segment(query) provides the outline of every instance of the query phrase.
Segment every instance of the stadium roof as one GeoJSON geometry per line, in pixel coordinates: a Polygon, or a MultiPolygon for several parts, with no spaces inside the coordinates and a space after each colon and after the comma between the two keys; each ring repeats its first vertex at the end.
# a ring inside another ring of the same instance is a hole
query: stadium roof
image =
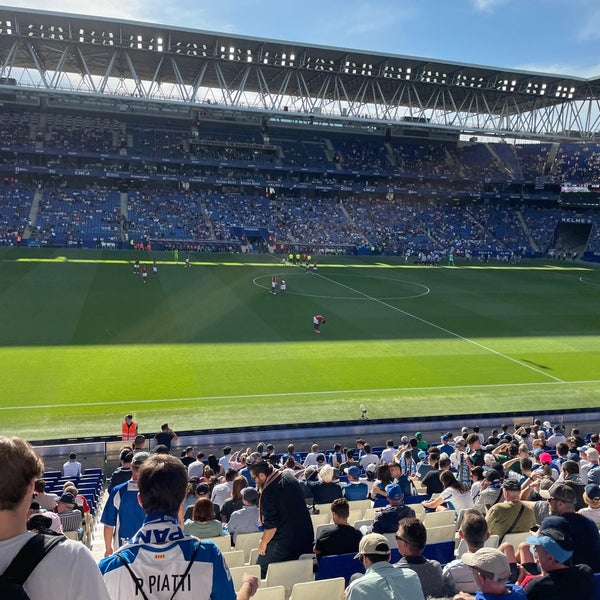
{"type": "Polygon", "coordinates": [[[6,7],[0,9],[0,82],[45,90],[138,98],[190,104],[214,104],[228,107],[327,115],[337,118],[364,119],[395,124],[403,121],[456,129],[465,132],[521,136],[566,136],[591,137],[598,128],[600,80],[522,71],[412,57],[211,32],[143,23],[6,7]]]}

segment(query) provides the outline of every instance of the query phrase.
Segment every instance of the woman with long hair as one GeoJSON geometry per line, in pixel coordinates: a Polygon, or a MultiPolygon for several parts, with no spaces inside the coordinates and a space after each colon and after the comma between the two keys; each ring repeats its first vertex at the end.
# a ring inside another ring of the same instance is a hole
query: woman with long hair
{"type": "Polygon", "coordinates": [[[426,508],[437,511],[450,510],[454,510],[458,513],[464,509],[473,508],[473,499],[471,496],[469,488],[466,484],[459,482],[451,471],[443,471],[440,475],[440,480],[444,488],[441,494],[436,499],[424,502],[422,503],[426,508]]]}
{"type": "Polygon", "coordinates": [[[233,480],[232,489],[232,493],[231,497],[225,500],[221,507],[221,520],[223,523],[227,523],[231,515],[234,511],[239,510],[243,507],[241,491],[246,487],[248,487],[248,482],[245,476],[239,475],[233,480]]]}
{"type": "Polygon", "coordinates": [[[378,467],[377,472],[377,478],[371,490],[371,497],[374,501],[373,507],[381,507],[386,506],[389,504],[386,492],[385,491],[386,486],[393,482],[392,481],[389,465],[385,464],[378,467]]]}

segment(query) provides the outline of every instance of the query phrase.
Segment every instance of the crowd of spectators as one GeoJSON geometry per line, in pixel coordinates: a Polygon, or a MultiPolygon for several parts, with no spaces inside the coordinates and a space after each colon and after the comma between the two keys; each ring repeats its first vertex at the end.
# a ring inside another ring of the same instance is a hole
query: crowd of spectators
{"type": "Polygon", "coordinates": [[[557,225],[564,219],[583,218],[592,224],[587,249],[596,252],[600,246],[598,209],[557,208],[555,185],[553,202],[547,203],[550,182],[592,182],[600,155],[597,143],[528,144],[436,143],[334,133],[321,137],[312,132],[236,124],[166,122],[161,125],[126,118],[7,110],[0,118],[0,149],[5,169],[15,172],[5,178],[2,188],[4,201],[0,209],[0,244],[20,242],[36,244],[118,245],[132,239],[195,244],[222,249],[226,243],[264,249],[269,242],[311,248],[314,253],[337,248],[424,257],[436,261],[452,252],[477,257],[545,256],[555,248],[557,225]],[[203,185],[179,186],[178,178],[202,178],[203,185]],[[42,170],[40,175],[18,177],[18,168],[42,170]],[[147,179],[145,183],[121,185],[126,176],[147,179]],[[151,178],[165,177],[169,185],[154,183],[151,178]],[[514,199],[526,187],[529,198],[514,199]],[[115,185],[106,182],[106,176],[115,177],[115,185]],[[539,192],[547,202],[534,200],[539,192]]]}
{"type": "MultiPolygon", "coordinates": [[[[600,571],[600,435],[536,419],[533,423],[500,426],[485,433],[478,426],[462,427],[459,433],[443,432],[437,440],[427,440],[422,432],[402,436],[398,445],[391,439],[379,448],[360,438],[352,448],[337,444],[323,451],[317,443],[300,452],[292,443],[281,453],[270,443],[235,451],[225,446],[220,457],[190,447],[169,450],[158,438],[149,453],[146,439],[123,444],[120,454],[121,464],[111,477],[111,491],[103,509],[105,556],[99,567],[111,592],[131,585],[122,561],[114,558],[121,546],[132,569],[149,569],[150,561],[139,562],[137,553],[156,552],[156,544],[165,543],[151,538],[158,525],[180,531],[178,540],[229,538],[234,548],[239,535],[258,533],[258,560],[264,577],[270,564],[299,558],[301,554],[314,551],[316,571],[325,556],[357,554],[366,570],[364,577],[355,576],[347,590],[347,597],[362,597],[359,590],[370,589],[375,572],[388,579],[389,588],[398,590],[415,585],[416,597],[461,598],[480,592],[508,589],[519,598],[537,599],[539,590],[563,585],[549,577],[555,562],[544,562],[543,549],[568,571],[561,576],[580,578],[580,597],[589,599],[591,574],[600,571]],[[428,536],[434,534],[427,516],[433,512],[450,515],[452,548],[456,529],[463,549],[440,562],[427,558],[428,536]],[[183,483],[152,488],[167,471],[183,483]],[[333,522],[315,529],[316,519],[325,508],[333,522]],[[468,565],[494,565],[474,572],[468,565]]],[[[0,444],[2,479],[0,494],[15,493],[7,470],[16,448],[32,462],[27,468],[32,494],[17,501],[23,512],[0,498],[0,523],[22,519],[23,531],[28,517],[33,528],[51,535],[76,530],[87,507],[74,484],[84,473],[74,452],[64,466],[64,474],[74,480],[66,482],[61,497],[45,493],[40,462],[24,443],[2,437],[0,444]]],[[[87,577],[91,576],[90,554],[79,552],[87,577]]],[[[246,578],[248,584],[245,597],[259,582],[246,578]]],[[[37,577],[25,588],[36,594],[37,577]]],[[[105,597],[99,578],[97,597],[105,597]]],[[[21,544],[31,536],[20,532],[21,544]]]]}

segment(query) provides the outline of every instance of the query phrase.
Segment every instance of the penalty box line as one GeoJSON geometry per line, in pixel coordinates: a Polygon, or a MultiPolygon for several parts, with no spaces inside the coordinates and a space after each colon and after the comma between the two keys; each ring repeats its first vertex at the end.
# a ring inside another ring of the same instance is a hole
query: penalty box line
{"type": "Polygon", "coordinates": [[[345,288],[383,306],[393,310],[433,328],[437,329],[452,337],[454,337],[511,362],[528,369],[553,380],[559,383],[565,383],[559,378],[534,367],[469,338],[465,337],[442,326],[427,320],[414,314],[399,308],[345,284],[318,273],[319,276],[325,280],[345,288]]]}

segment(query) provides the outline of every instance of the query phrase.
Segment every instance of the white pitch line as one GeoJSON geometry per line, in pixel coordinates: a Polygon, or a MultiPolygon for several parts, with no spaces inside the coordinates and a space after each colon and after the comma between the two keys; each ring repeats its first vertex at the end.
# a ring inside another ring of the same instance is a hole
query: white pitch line
{"type": "Polygon", "coordinates": [[[330,282],[343,287],[355,293],[361,294],[365,297],[386,307],[401,313],[408,317],[419,321],[429,326],[437,329],[451,336],[464,341],[507,360],[511,361],[521,366],[531,370],[560,383],[565,383],[561,379],[500,352],[445,328],[413,314],[380,300],[352,287],[320,274],[317,275],[330,282]]]}
{"type": "Polygon", "coordinates": [[[600,384],[600,380],[582,380],[578,381],[558,381],[490,384],[470,384],[466,385],[380,388],[337,390],[325,390],[294,392],[282,392],[274,393],[235,395],[204,396],[181,398],[164,398],[137,400],[106,401],[93,403],[88,402],[39,405],[15,406],[0,406],[0,411],[63,408],[89,406],[102,406],[140,404],[156,404],[176,402],[231,400],[242,400],[260,398],[266,398],[339,395],[398,392],[449,391],[471,389],[491,389],[548,386],[560,386],[600,384]]]}

